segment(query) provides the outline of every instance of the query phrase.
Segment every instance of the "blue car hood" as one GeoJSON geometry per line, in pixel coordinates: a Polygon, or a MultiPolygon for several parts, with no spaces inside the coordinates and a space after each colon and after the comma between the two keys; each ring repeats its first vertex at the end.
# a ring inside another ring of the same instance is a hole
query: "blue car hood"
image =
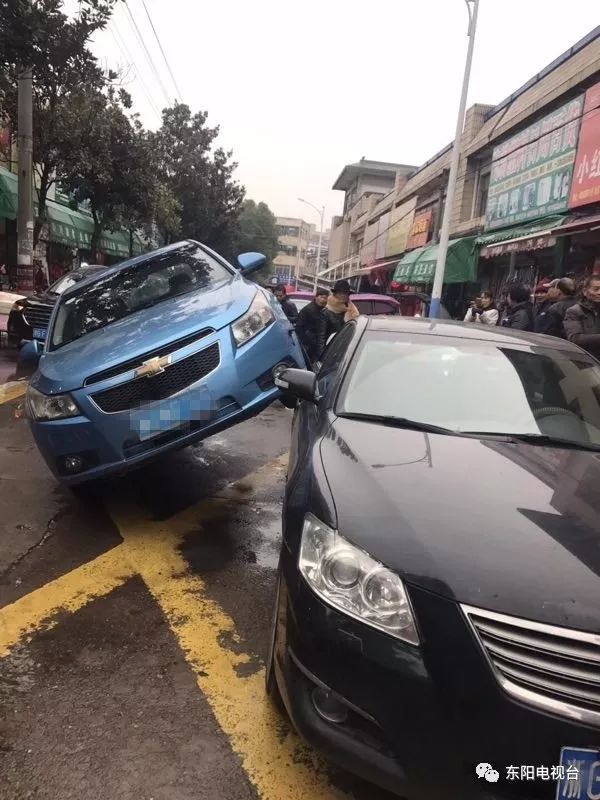
{"type": "Polygon", "coordinates": [[[92,374],[116,366],[120,363],[166,345],[173,341],[209,327],[218,330],[228,325],[247,311],[257,291],[256,285],[239,278],[234,278],[229,282],[212,290],[190,293],[161,302],[152,307],[140,310],[125,318],[90,333],[65,345],[57,350],[43,353],[37,371],[31,383],[42,392],[52,394],[75,390],[83,386],[85,379],[92,374]]]}

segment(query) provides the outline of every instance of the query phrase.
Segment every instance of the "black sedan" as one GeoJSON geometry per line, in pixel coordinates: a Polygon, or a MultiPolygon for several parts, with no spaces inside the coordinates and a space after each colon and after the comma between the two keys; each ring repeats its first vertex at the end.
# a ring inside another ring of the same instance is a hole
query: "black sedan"
{"type": "Polygon", "coordinates": [[[25,297],[15,302],[10,312],[7,325],[8,341],[10,346],[18,347],[22,341],[35,339],[44,340],[53,308],[61,294],[76,283],[91,275],[104,271],[108,267],[96,265],[88,265],[66,273],[42,293],[25,297]]]}
{"type": "Polygon", "coordinates": [[[283,520],[283,539],[267,681],[268,692],[280,695],[299,733],[339,764],[406,798],[546,798],[594,800],[600,792],[600,365],[582,350],[562,340],[496,328],[393,317],[362,318],[348,325],[330,342],[318,374],[288,369],[277,378],[281,389],[302,400],[295,411],[283,520]]]}

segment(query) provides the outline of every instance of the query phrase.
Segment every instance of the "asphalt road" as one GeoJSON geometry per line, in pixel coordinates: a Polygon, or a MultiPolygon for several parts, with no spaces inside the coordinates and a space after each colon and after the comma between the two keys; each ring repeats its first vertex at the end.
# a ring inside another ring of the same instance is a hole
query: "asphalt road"
{"type": "Polygon", "coordinates": [[[80,503],[55,483],[35,450],[22,410],[21,386],[9,392],[0,390],[0,795],[3,800],[249,800],[257,797],[266,800],[392,800],[390,796],[331,767],[299,740],[263,694],[264,667],[280,538],[280,514],[291,413],[277,404],[255,419],[106,486],[97,502],[80,503]]]}

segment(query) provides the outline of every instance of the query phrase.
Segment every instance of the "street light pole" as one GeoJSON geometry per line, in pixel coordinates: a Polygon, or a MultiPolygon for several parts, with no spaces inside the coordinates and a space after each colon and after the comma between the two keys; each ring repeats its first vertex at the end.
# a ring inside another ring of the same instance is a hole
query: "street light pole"
{"type": "Polygon", "coordinates": [[[456,188],[460,151],[460,142],[463,131],[467,98],[473,54],[479,4],[479,0],[465,0],[469,12],[468,47],[461,95],[451,159],[450,168],[443,219],[438,247],[438,253],[429,314],[433,319],[439,317],[446,259],[448,247],[450,224],[452,216],[456,188]]]}
{"type": "Polygon", "coordinates": [[[324,229],[324,222],[325,206],[319,207],[301,198],[298,198],[299,201],[304,203],[316,210],[320,217],[320,228],[316,261],[313,285],[313,292],[316,293],[318,281],[318,270],[320,266],[322,247],[322,241],[324,229]]]}
{"type": "Polygon", "coordinates": [[[18,200],[17,231],[18,242],[17,249],[17,289],[25,293],[33,291],[33,206],[32,151],[33,147],[32,118],[33,93],[32,88],[32,71],[30,66],[23,66],[18,77],[18,200]]]}

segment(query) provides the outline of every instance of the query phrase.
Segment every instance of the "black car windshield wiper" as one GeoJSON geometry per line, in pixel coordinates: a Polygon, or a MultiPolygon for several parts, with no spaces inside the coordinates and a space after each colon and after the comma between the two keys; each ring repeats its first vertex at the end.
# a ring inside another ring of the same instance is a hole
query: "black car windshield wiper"
{"type": "Polygon", "coordinates": [[[526,433],[517,433],[486,431],[465,431],[464,434],[470,436],[483,438],[488,437],[498,439],[504,442],[513,443],[524,443],[545,446],[551,446],[600,452],[600,445],[592,443],[552,436],[546,434],[526,433]]]}
{"type": "Polygon", "coordinates": [[[462,436],[461,432],[447,428],[428,423],[391,415],[381,415],[368,413],[354,412],[342,412],[337,415],[342,418],[367,421],[390,426],[406,429],[438,434],[462,436]]]}

